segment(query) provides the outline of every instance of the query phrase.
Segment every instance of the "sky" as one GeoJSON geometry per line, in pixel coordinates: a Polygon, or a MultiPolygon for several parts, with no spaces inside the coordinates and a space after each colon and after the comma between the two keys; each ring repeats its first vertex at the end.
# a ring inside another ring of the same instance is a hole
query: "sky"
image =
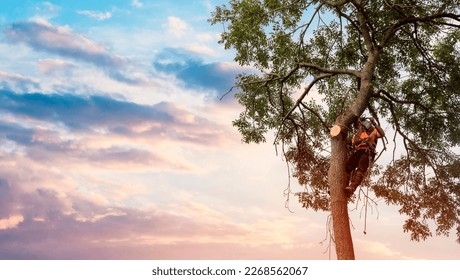
{"type": "MultiPolygon", "coordinates": [[[[302,209],[294,196],[284,196],[290,181],[293,190],[302,190],[293,180],[289,181],[286,166],[270,140],[263,144],[243,144],[236,128],[231,125],[242,109],[230,94],[220,99],[231,88],[237,73],[255,71],[249,67],[243,68],[233,62],[233,53],[217,43],[223,26],[211,26],[207,21],[216,5],[225,4],[225,0],[150,1],[142,0],[71,1],[1,0],[0,20],[0,259],[315,259],[322,260],[335,259],[334,247],[329,251],[328,214],[302,209]]],[[[460,251],[454,235],[447,237],[433,237],[423,242],[412,242],[402,228],[405,217],[400,216],[397,209],[380,202],[377,207],[373,206],[365,219],[361,206],[350,206],[356,258],[364,259],[460,259],[460,251]]]]}

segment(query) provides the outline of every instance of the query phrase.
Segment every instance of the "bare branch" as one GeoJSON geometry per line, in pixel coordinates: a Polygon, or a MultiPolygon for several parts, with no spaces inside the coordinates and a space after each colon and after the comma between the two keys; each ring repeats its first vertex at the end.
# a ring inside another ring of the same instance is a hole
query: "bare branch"
{"type": "Polygon", "coordinates": [[[317,14],[319,14],[319,12],[323,4],[321,4],[316,8],[314,13],[313,14],[310,18],[309,22],[303,25],[301,25],[295,29],[290,33],[291,35],[295,33],[297,31],[302,28],[304,28],[304,29],[301,33],[300,39],[301,37],[303,42],[304,35],[305,37],[306,32],[309,28],[317,14]]]}

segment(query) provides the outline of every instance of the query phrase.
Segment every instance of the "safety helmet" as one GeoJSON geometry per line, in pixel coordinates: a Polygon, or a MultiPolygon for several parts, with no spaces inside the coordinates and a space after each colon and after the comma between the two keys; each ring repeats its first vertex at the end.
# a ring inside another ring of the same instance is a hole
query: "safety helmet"
{"type": "Polygon", "coordinates": [[[360,119],[360,123],[364,126],[367,131],[371,130],[373,127],[372,122],[367,118],[364,117],[360,119]]]}

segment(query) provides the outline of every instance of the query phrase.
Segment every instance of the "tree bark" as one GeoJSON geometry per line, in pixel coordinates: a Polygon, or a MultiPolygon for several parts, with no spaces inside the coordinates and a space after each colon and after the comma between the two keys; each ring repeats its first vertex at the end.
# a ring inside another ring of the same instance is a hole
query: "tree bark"
{"type": "Polygon", "coordinates": [[[330,191],[331,201],[331,210],[333,225],[333,231],[337,257],[340,260],[353,260],[355,257],[348,213],[347,200],[344,189],[347,185],[349,180],[349,176],[346,170],[347,153],[346,132],[343,132],[335,137],[331,137],[331,145],[332,155],[330,167],[328,173],[330,191]]]}

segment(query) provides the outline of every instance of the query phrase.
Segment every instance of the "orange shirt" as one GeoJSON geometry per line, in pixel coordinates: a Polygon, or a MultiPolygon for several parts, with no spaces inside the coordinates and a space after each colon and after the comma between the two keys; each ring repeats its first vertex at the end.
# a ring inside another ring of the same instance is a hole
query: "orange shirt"
{"type": "MultiPolygon", "coordinates": [[[[379,133],[377,129],[373,128],[375,129],[369,134],[365,131],[362,132],[359,136],[359,138],[363,141],[355,147],[358,150],[365,150],[369,148],[373,151],[375,150],[377,142],[377,139],[382,137],[379,133]]],[[[353,144],[355,141],[355,137],[357,137],[356,133],[353,137],[353,144]]]]}

